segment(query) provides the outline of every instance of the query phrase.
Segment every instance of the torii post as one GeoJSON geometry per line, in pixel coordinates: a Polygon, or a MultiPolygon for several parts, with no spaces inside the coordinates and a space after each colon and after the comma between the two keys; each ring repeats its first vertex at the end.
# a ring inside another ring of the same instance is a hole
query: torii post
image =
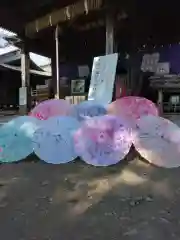
{"type": "Polygon", "coordinates": [[[24,43],[23,42],[21,49],[21,86],[19,89],[19,112],[22,116],[23,115],[27,114],[28,111],[30,106],[30,69],[30,60],[29,53],[26,48],[24,43]]]}

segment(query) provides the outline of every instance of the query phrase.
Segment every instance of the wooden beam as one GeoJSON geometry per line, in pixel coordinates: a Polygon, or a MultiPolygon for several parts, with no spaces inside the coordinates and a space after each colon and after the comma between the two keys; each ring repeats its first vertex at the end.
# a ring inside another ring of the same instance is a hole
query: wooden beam
{"type": "Polygon", "coordinates": [[[18,60],[22,57],[21,56],[20,50],[15,50],[15,51],[1,55],[0,58],[0,64],[8,63],[14,61],[18,60]]]}
{"type": "MultiPolygon", "coordinates": [[[[29,70],[30,74],[32,74],[46,77],[50,77],[53,75],[49,72],[41,71],[31,69],[29,70]]],[[[16,71],[20,71],[20,73],[22,69],[21,68],[21,67],[9,65],[10,64],[0,64],[1,67],[2,65],[2,67],[10,69],[16,71]]]]}
{"type": "Polygon", "coordinates": [[[73,19],[78,16],[85,14],[87,14],[89,11],[98,10],[101,8],[103,0],[82,0],[76,3],[52,12],[43,17],[29,23],[25,26],[25,33],[27,37],[33,37],[34,34],[42,30],[52,26],[56,26],[58,23],[62,23],[73,19]]]}
{"type": "Polygon", "coordinates": [[[110,54],[114,53],[114,26],[115,22],[114,21],[114,17],[112,13],[111,12],[107,12],[106,15],[106,54],[110,54]]]}

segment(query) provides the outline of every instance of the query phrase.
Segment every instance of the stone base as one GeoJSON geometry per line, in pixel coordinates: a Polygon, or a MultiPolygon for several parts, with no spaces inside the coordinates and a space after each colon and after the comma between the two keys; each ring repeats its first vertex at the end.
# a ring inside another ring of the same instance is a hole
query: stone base
{"type": "Polygon", "coordinates": [[[23,106],[19,106],[19,115],[25,115],[29,112],[28,111],[27,105],[21,105],[23,106]]]}

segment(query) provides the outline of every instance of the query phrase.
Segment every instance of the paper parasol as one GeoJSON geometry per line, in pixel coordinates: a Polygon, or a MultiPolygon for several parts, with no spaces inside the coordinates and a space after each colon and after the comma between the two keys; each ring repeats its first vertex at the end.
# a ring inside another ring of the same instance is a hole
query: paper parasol
{"type": "Polygon", "coordinates": [[[107,113],[106,108],[102,105],[98,103],[97,102],[92,100],[93,101],[85,101],[78,104],[72,106],[70,115],[74,117],[79,121],[82,121],[95,116],[101,116],[106,114],[107,113]]]}
{"type": "Polygon", "coordinates": [[[154,103],[147,99],[139,97],[133,96],[128,96],[119,99],[111,103],[108,107],[108,113],[111,114],[115,115],[119,115],[123,116],[133,122],[140,118],[142,116],[147,115],[151,115],[158,116],[158,111],[154,103]]]}
{"type": "Polygon", "coordinates": [[[35,118],[28,116],[21,116],[23,117],[18,117],[4,124],[0,129],[0,162],[15,162],[21,160],[25,158],[33,152],[33,149],[32,140],[34,132],[39,128],[39,123],[40,121],[35,118]]]}
{"type": "Polygon", "coordinates": [[[68,115],[71,107],[70,103],[68,101],[61,99],[52,99],[44,101],[39,104],[31,111],[29,115],[37,118],[41,120],[45,120],[49,118],[49,117],[58,116],[64,116],[68,115]]]}
{"type": "Polygon", "coordinates": [[[117,163],[125,157],[128,153],[132,144],[131,134],[131,130],[121,118],[115,116],[111,116],[105,115],[106,116],[95,117],[87,120],[83,122],[82,126],[74,135],[75,148],[79,156],[81,156],[83,160],[89,164],[97,166],[105,166],[112,165],[117,163]]]}
{"type": "Polygon", "coordinates": [[[75,159],[77,156],[74,150],[74,146],[73,135],[74,131],[78,129],[80,127],[80,123],[75,119],[71,117],[52,117],[47,120],[43,123],[42,127],[35,132],[33,141],[35,154],[41,159],[48,163],[56,164],[65,163],[69,162],[75,159]]]}
{"type": "Polygon", "coordinates": [[[136,149],[144,159],[157,166],[168,168],[180,167],[180,128],[169,120],[156,116],[144,116],[138,120],[137,124],[138,128],[133,135],[133,142],[136,149]]]}

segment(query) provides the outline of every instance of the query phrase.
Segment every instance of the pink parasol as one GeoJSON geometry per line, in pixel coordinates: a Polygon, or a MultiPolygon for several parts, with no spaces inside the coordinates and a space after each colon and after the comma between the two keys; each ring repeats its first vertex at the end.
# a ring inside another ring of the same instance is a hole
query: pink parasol
{"type": "Polygon", "coordinates": [[[82,127],[76,132],[74,136],[75,148],[79,156],[81,156],[85,162],[92,165],[99,166],[105,166],[112,165],[117,163],[125,157],[128,153],[132,144],[131,134],[131,130],[124,121],[120,118],[115,116],[110,116],[107,115],[103,116],[94,117],[83,122],[82,127]]]}
{"type": "Polygon", "coordinates": [[[65,116],[69,114],[71,106],[69,102],[65,100],[61,99],[52,99],[44,101],[39,104],[31,111],[29,115],[37,118],[41,120],[46,120],[50,117],[57,116],[65,116]]]}
{"type": "Polygon", "coordinates": [[[115,101],[110,104],[109,105],[107,110],[109,114],[118,115],[120,115],[128,119],[129,119],[130,122],[134,122],[142,116],[147,115],[151,115],[158,116],[158,111],[154,103],[147,99],[139,97],[133,96],[128,96],[119,99],[115,101]]]}
{"type": "Polygon", "coordinates": [[[137,122],[137,129],[133,135],[133,142],[136,149],[144,159],[155,165],[162,167],[169,168],[180,167],[180,128],[169,120],[156,116],[142,116],[137,122]]]}

